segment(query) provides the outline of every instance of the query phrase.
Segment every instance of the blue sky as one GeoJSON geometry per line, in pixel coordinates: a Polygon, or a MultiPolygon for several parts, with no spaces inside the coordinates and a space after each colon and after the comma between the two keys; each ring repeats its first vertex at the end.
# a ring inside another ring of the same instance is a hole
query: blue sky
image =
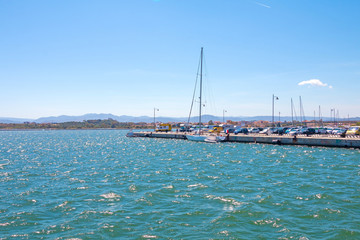
{"type": "Polygon", "coordinates": [[[26,0],[0,0],[0,74],[1,92],[0,117],[32,118],[65,115],[81,115],[87,113],[111,113],[117,115],[152,116],[154,107],[159,109],[158,116],[183,117],[188,115],[198,67],[200,48],[204,47],[207,97],[204,113],[221,116],[225,108],[227,116],[246,116],[271,115],[272,93],[280,98],[275,104],[276,115],[291,116],[291,99],[292,97],[298,114],[301,95],[305,114],[309,116],[318,115],[319,104],[323,116],[329,116],[332,108],[336,109],[341,117],[351,117],[360,116],[360,1],[352,0],[343,1],[313,0],[223,0],[103,0],[26,0]]]}

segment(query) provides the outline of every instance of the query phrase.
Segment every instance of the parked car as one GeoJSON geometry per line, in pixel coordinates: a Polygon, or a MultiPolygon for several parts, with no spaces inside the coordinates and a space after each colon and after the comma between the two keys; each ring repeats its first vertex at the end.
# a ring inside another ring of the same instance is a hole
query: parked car
{"type": "Polygon", "coordinates": [[[280,135],[285,134],[288,129],[287,127],[278,127],[280,128],[275,128],[273,131],[273,133],[276,133],[280,135]]]}
{"type": "Polygon", "coordinates": [[[315,129],[313,128],[306,128],[301,131],[302,134],[311,135],[316,133],[315,129]]]}
{"type": "Polygon", "coordinates": [[[302,127],[299,129],[301,135],[302,134],[306,134],[306,133],[308,129],[307,127],[302,127]]]}
{"type": "Polygon", "coordinates": [[[229,128],[225,130],[225,133],[234,133],[235,131],[235,129],[233,128],[229,128]]]}
{"type": "Polygon", "coordinates": [[[329,128],[326,128],[326,133],[328,134],[332,134],[332,131],[335,129],[331,128],[327,127],[329,128]]]}
{"type": "Polygon", "coordinates": [[[273,132],[271,128],[265,128],[258,133],[262,134],[271,134],[273,132]]]}
{"type": "Polygon", "coordinates": [[[241,129],[236,129],[234,132],[234,134],[242,133],[246,134],[249,133],[248,129],[246,128],[239,128],[241,129]]]}
{"type": "Polygon", "coordinates": [[[296,135],[300,133],[300,129],[296,128],[294,128],[290,130],[289,134],[292,135],[296,135]]]}
{"type": "Polygon", "coordinates": [[[348,130],[344,128],[340,128],[335,131],[333,131],[333,134],[337,135],[341,135],[345,136],[345,135],[347,131],[348,130]]]}
{"type": "Polygon", "coordinates": [[[315,130],[317,134],[326,134],[327,133],[327,129],[325,128],[316,128],[315,130]]]}
{"type": "Polygon", "coordinates": [[[286,130],[285,133],[286,134],[288,134],[294,129],[296,128],[290,128],[286,130]]]}
{"type": "Polygon", "coordinates": [[[223,132],[224,128],[223,130],[223,127],[218,126],[214,126],[216,127],[212,127],[214,128],[208,131],[211,133],[218,133],[223,132]]]}
{"type": "Polygon", "coordinates": [[[340,135],[342,133],[346,132],[346,129],[342,128],[335,128],[332,132],[332,134],[336,135],[340,135]]]}
{"type": "Polygon", "coordinates": [[[346,135],[360,135],[360,126],[353,126],[351,127],[346,131],[346,135]]]}
{"type": "Polygon", "coordinates": [[[279,129],[279,127],[276,127],[272,128],[272,133],[277,134],[279,129]]]}
{"type": "Polygon", "coordinates": [[[251,133],[259,133],[260,131],[260,129],[258,128],[253,128],[248,131],[251,133]]]}

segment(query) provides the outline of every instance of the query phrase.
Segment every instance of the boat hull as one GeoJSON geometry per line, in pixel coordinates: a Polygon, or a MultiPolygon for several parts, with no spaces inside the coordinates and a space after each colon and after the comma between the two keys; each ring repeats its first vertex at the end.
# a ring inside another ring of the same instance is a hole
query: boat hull
{"type": "Polygon", "coordinates": [[[221,136],[217,136],[203,135],[186,135],[186,138],[191,141],[206,142],[221,142],[225,140],[225,137],[221,136]]]}
{"type": "Polygon", "coordinates": [[[186,138],[191,141],[195,141],[204,142],[205,140],[208,136],[202,135],[186,135],[186,138]]]}

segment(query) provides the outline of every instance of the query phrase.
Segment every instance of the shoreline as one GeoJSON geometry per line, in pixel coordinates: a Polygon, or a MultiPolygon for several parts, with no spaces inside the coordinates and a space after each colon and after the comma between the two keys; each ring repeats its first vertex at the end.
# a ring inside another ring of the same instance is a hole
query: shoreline
{"type": "MultiPolygon", "coordinates": [[[[90,128],[72,129],[59,129],[53,128],[55,129],[0,129],[0,133],[2,131],[53,131],[70,130],[130,130],[132,129],[124,128],[123,129],[117,128],[90,128]]],[[[143,129],[137,129],[140,130],[145,130],[143,129]]]]}

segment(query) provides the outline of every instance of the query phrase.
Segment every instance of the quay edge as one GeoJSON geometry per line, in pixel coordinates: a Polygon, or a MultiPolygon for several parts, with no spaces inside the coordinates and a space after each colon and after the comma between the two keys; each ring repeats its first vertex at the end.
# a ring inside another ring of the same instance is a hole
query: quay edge
{"type": "MultiPolygon", "coordinates": [[[[280,145],[298,145],[315,146],[330,147],[353,148],[360,148],[360,138],[353,138],[347,137],[345,138],[337,137],[309,136],[295,136],[297,137],[286,135],[281,136],[277,135],[271,135],[269,136],[256,134],[252,135],[239,134],[237,135],[233,134],[229,134],[227,142],[253,143],[275,144],[280,145]]],[[[134,132],[134,136],[139,137],[157,138],[178,139],[186,139],[185,133],[167,132],[169,133],[147,132],[134,132]]]]}

